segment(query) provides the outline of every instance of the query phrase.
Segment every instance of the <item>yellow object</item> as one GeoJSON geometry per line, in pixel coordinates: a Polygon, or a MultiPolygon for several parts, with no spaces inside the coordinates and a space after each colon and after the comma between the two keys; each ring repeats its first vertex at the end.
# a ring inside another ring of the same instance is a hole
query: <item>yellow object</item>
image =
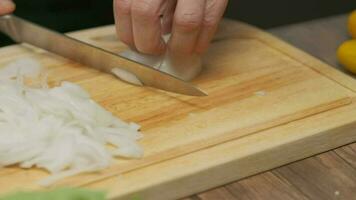
{"type": "Polygon", "coordinates": [[[340,63],[344,65],[348,70],[356,74],[356,40],[350,40],[345,42],[339,47],[339,48],[337,53],[340,63]]]}
{"type": "Polygon", "coordinates": [[[352,12],[349,18],[348,24],[348,28],[351,35],[355,40],[356,38],[356,10],[352,12]]]}

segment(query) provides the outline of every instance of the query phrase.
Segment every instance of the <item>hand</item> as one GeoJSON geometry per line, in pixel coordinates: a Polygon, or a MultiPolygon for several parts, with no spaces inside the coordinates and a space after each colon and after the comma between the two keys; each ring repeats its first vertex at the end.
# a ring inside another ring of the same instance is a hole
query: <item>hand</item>
{"type": "Polygon", "coordinates": [[[215,33],[219,22],[226,8],[228,0],[114,0],[114,7],[117,32],[120,39],[129,46],[143,53],[155,55],[162,54],[168,47],[173,52],[181,54],[201,54],[208,48],[209,44],[215,33]],[[172,32],[170,40],[167,47],[163,40],[162,35],[172,32]]]}
{"type": "Polygon", "coordinates": [[[8,14],[14,11],[15,9],[15,4],[11,1],[13,0],[0,0],[0,16],[3,15],[8,14]]]}

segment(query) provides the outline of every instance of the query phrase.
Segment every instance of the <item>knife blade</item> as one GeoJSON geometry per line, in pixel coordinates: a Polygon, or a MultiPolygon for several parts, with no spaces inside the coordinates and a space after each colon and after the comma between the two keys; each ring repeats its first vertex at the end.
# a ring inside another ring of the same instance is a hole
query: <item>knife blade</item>
{"type": "Polygon", "coordinates": [[[38,25],[13,15],[0,16],[0,30],[18,43],[27,43],[40,48],[80,63],[108,73],[113,73],[110,71],[114,68],[120,68],[136,75],[144,85],[155,88],[176,93],[194,96],[206,96],[207,94],[198,88],[191,84],[171,75],[148,66],[142,63],[126,58],[103,49],[70,37],[38,25]]]}

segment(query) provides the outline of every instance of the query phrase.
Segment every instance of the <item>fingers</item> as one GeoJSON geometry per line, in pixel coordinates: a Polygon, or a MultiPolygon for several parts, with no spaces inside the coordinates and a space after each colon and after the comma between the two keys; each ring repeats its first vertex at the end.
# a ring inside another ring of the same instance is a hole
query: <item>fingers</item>
{"type": "MultiPolygon", "coordinates": [[[[120,39],[125,43],[143,53],[156,55],[161,54],[165,51],[166,46],[162,38],[162,34],[166,34],[172,31],[172,35],[169,44],[170,51],[182,54],[201,54],[205,52],[215,33],[219,23],[226,8],[228,0],[114,0],[114,7],[117,32],[120,39]],[[163,16],[162,20],[159,16],[163,16]]],[[[10,0],[0,0],[4,2],[10,0]]]]}
{"type": "Polygon", "coordinates": [[[164,7],[164,11],[162,21],[161,20],[162,30],[163,34],[166,34],[171,33],[173,20],[174,12],[176,7],[177,1],[178,0],[166,0],[166,5],[164,7]]]}
{"type": "Polygon", "coordinates": [[[195,48],[201,28],[203,20],[204,15],[204,11],[206,0],[178,0],[174,15],[173,24],[172,34],[169,45],[170,51],[181,54],[190,54],[194,53],[195,48]]]}
{"type": "Polygon", "coordinates": [[[133,31],[135,45],[138,50],[143,53],[156,55],[161,54],[165,51],[165,44],[162,38],[162,33],[160,17],[162,13],[162,8],[165,0],[132,0],[131,10],[133,31]]]}
{"type": "Polygon", "coordinates": [[[8,14],[14,11],[15,9],[15,4],[10,0],[0,0],[0,15],[3,15],[8,14]]]}
{"type": "Polygon", "coordinates": [[[205,9],[205,13],[203,21],[203,23],[198,42],[197,42],[195,51],[199,54],[200,54],[204,53],[207,49],[218,27],[218,25],[222,17],[227,6],[228,0],[207,0],[205,9]]]}
{"type": "Polygon", "coordinates": [[[133,48],[143,53],[150,54],[162,54],[165,50],[165,44],[162,38],[162,31],[160,19],[160,15],[165,11],[162,10],[164,3],[168,0],[114,0],[114,9],[117,33],[121,41],[133,48]]]}
{"type": "Polygon", "coordinates": [[[126,44],[133,48],[135,47],[134,40],[132,25],[131,16],[131,5],[132,1],[130,0],[114,0],[114,11],[116,27],[117,34],[120,40],[126,44]]]}

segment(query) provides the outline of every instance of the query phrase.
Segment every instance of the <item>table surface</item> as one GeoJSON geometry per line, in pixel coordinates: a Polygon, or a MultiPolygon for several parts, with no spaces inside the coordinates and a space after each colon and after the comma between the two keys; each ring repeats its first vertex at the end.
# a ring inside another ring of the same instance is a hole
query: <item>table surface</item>
{"type": "MultiPolygon", "coordinates": [[[[336,149],[277,168],[239,181],[205,192],[183,199],[186,200],[265,200],[269,199],[278,200],[335,200],[356,200],[356,142],[336,149]]],[[[269,32],[324,61],[334,67],[347,73],[338,63],[335,53],[337,48],[341,43],[349,38],[346,27],[347,15],[341,15],[282,27],[269,30],[269,32]]]]}

